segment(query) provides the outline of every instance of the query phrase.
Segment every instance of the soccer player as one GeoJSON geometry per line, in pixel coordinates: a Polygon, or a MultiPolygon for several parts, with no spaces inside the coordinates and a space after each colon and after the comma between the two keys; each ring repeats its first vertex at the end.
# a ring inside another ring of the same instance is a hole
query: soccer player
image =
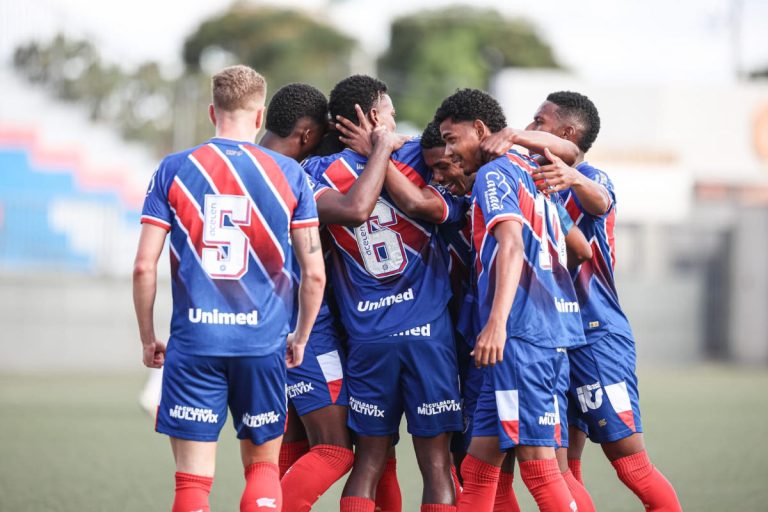
{"type": "MultiPolygon", "coordinates": [[[[401,213],[386,190],[381,195],[369,220],[354,229],[336,225],[328,226],[333,242],[331,278],[340,308],[342,321],[349,335],[349,346],[347,382],[350,399],[350,426],[358,435],[354,466],[343,492],[341,511],[373,511],[376,485],[385,465],[387,454],[404,411],[424,482],[422,511],[453,510],[454,494],[448,445],[451,432],[462,430],[453,336],[446,308],[450,293],[444,252],[439,248],[434,224],[412,219],[401,213]]],[[[338,83],[330,94],[330,113],[354,120],[356,103],[372,124],[383,124],[395,131],[394,110],[384,82],[357,74],[338,83]]],[[[366,158],[349,149],[336,154],[306,161],[305,168],[320,181],[341,191],[347,190],[364,170],[366,158]]],[[[430,179],[417,144],[407,144],[391,156],[394,164],[414,182],[425,188],[430,179]]],[[[447,221],[454,214],[446,201],[441,217],[447,221]]]]}
{"type": "Polygon", "coordinates": [[[549,95],[536,112],[528,129],[545,131],[576,143],[581,150],[574,169],[560,162],[540,168],[539,178],[547,181],[562,198],[570,215],[592,244],[593,257],[572,272],[579,302],[587,345],[569,352],[571,375],[569,410],[570,436],[568,461],[575,476],[581,481],[581,458],[587,435],[593,442],[600,443],[605,454],[616,470],[621,481],[638,496],[648,511],[677,511],[682,509],[673,487],[658,469],[652,465],[645,450],[639,406],[635,345],[630,325],[619,304],[614,278],[615,253],[614,232],[616,209],[613,185],[607,174],[586,162],[585,157],[599,133],[600,121],[597,109],[589,98],[576,92],[556,92],[549,95]]]}
{"type": "MultiPolygon", "coordinates": [[[[344,379],[344,358],[339,327],[328,305],[325,301],[311,332],[302,365],[288,370],[288,395],[290,407],[302,420],[311,448],[307,454],[302,453],[292,461],[281,483],[284,497],[283,509],[287,512],[309,511],[319,497],[351,468],[353,460],[352,444],[347,426],[347,394],[344,379]]],[[[290,84],[275,92],[267,111],[266,132],[260,144],[296,159],[305,157],[315,149],[327,126],[328,106],[324,94],[308,84],[290,84]]],[[[380,125],[365,132],[373,148],[362,175],[345,194],[320,184],[308,176],[314,188],[320,222],[335,222],[342,225],[357,226],[367,220],[375,205],[381,190],[390,155],[400,139],[384,126],[380,125]]],[[[296,453],[302,444],[297,438],[297,424],[290,422],[286,437],[290,451],[296,453]]],[[[281,447],[281,461],[289,456],[281,447]]]]}
{"type": "Polygon", "coordinates": [[[472,233],[475,255],[478,307],[482,329],[477,336],[473,353],[477,365],[485,367],[483,384],[475,411],[472,439],[462,469],[464,487],[458,510],[489,511],[493,509],[500,469],[508,450],[514,448],[522,478],[541,510],[568,510],[575,505],[555,459],[559,423],[557,380],[567,360],[565,349],[584,344],[575,295],[565,264],[565,247],[556,207],[543,195],[538,193],[530,173],[537,167],[534,162],[512,151],[499,158],[491,159],[480,150],[480,142],[506,126],[503,110],[494,99],[483,91],[464,89],[445,99],[434,116],[446,145],[446,154],[459,164],[467,174],[478,172],[472,192],[472,233]]]}
{"type": "Polygon", "coordinates": [[[240,444],[246,482],[240,505],[241,512],[280,509],[282,500],[277,463],[285,420],[285,368],[300,365],[307,340],[321,303],[325,279],[315,203],[301,167],[293,160],[252,143],[263,121],[266,84],[262,76],[247,66],[230,66],[212,78],[213,101],[208,110],[217,135],[205,143],[165,158],[152,178],[142,213],[142,229],[134,269],[134,301],[143,349],[144,364],[149,367],[165,367],[163,389],[156,430],[169,436],[176,466],[176,489],[173,512],[209,511],[209,494],[214,475],[216,442],[229,406],[240,444]],[[168,348],[156,337],[153,322],[157,261],[169,232],[173,296],[173,314],[168,348]],[[294,299],[290,262],[295,255],[303,275],[298,294],[298,318],[295,331],[287,333],[294,299]]]}

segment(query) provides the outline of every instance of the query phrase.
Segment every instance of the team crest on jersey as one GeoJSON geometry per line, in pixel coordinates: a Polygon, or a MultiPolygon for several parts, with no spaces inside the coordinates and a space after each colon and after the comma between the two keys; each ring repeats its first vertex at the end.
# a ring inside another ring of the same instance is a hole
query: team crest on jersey
{"type": "Polygon", "coordinates": [[[486,182],[486,190],[484,193],[484,198],[486,202],[487,211],[498,211],[503,209],[503,200],[512,193],[512,189],[504,175],[496,171],[488,171],[485,176],[486,182]]]}

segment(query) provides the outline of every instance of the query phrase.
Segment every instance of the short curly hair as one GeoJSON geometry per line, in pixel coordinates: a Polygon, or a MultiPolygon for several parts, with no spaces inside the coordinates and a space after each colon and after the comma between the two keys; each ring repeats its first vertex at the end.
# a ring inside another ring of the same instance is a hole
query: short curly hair
{"type": "Polygon", "coordinates": [[[446,145],[445,141],[442,139],[438,124],[433,121],[433,122],[428,123],[421,136],[420,140],[420,144],[423,149],[429,149],[443,147],[446,145]]]}
{"type": "Polygon", "coordinates": [[[582,127],[583,135],[577,143],[577,146],[585,153],[591,148],[598,135],[600,128],[600,118],[597,109],[592,101],[586,96],[576,92],[568,91],[559,91],[551,93],[547,96],[547,100],[557,106],[557,114],[560,118],[567,117],[582,127]]]}
{"type": "Polygon", "coordinates": [[[353,75],[338,82],[330,93],[329,104],[331,119],[335,120],[339,115],[357,124],[358,120],[355,108],[355,103],[360,106],[363,112],[367,114],[381,97],[388,92],[387,84],[377,79],[366,75],[353,75]]]}
{"type": "Polygon", "coordinates": [[[433,122],[439,126],[445,119],[451,119],[455,122],[482,120],[492,132],[498,132],[507,126],[506,119],[502,108],[496,99],[486,92],[476,89],[465,88],[459,90],[445,99],[437,110],[433,122]]]}
{"type": "Polygon", "coordinates": [[[292,83],[282,87],[274,94],[267,108],[266,121],[266,129],[281,137],[286,137],[290,135],[299,119],[309,117],[320,126],[325,127],[328,121],[328,102],[323,93],[311,85],[303,83],[292,83]]]}

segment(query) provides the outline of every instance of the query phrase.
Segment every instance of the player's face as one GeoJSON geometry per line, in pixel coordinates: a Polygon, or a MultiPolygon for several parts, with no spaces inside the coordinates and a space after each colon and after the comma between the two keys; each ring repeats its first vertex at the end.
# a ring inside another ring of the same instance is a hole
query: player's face
{"type": "Polygon", "coordinates": [[[446,143],[445,151],[445,155],[451,159],[453,163],[461,167],[464,173],[468,175],[476,172],[482,164],[480,148],[480,136],[472,121],[455,122],[450,118],[443,121],[440,125],[440,132],[443,139],[446,143]]]}
{"type": "Polygon", "coordinates": [[[446,156],[444,147],[434,147],[436,148],[423,149],[422,154],[426,164],[433,171],[433,181],[438,184],[443,186],[451,193],[458,196],[464,195],[468,192],[467,182],[467,178],[464,174],[462,168],[453,162],[450,157],[446,156]]]}
{"type": "Polygon", "coordinates": [[[529,130],[544,131],[556,135],[560,137],[564,136],[562,124],[557,114],[557,105],[548,101],[544,101],[534,115],[533,121],[528,125],[526,129],[529,130]]]}
{"type": "Polygon", "coordinates": [[[395,111],[391,98],[388,94],[383,94],[375,105],[371,112],[371,116],[373,117],[373,121],[378,124],[382,124],[392,132],[396,132],[395,111]]]}

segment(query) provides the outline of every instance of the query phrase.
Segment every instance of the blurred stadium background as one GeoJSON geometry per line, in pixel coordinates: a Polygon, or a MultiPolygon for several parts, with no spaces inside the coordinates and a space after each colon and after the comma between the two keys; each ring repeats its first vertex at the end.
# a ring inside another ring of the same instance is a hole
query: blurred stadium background
{"type": "MultiPolygon", "coordinates": [[[[768,5],[758,0],[628,4],[623,7],[596,0],[584,4],[484,1],[460,8],[441,1],[304,0],[289,9],[279,2],[238,2],[228,6],[202,2],[170,2],[135,25],[136,16],[117,9],[110,16],[78,0],[0,1],[0,511],[134,510],[163,509],[170,501],[171,454],[136,403],[144,378],[130,295],[130,275],[144,190],[161,154],[202,141],[211,134],[204,116],[209,72],[229,63],[245,62],[266,74],[272,92],[289,81],[307,81],[327,92],[338,79],[355,72],[377,74],[390,84],[401,129],[416,134],[444,96],[463,86],[487,88],[503,102],[511,126],[524,127],[548,92],[566,89],[587,93],[600,109],[603,129],[588,159],[613,177],[618,195],[617,284],[638,341],[641,382],[651,456],[677,486],[687,510],[766,510],[768,467],[768,264],[768,5]],[[174,24],[173,10],[188,9],[189,16],[174,24]]],[[[600,510],[634,510],[638,507],[594,448],[585,475],[600,510]]],[[[233,509],[239,498],[240,476],[230,429],[226,426],[214,499],[217,510],[233,509]]],[[[416,510],[421,486],[408,444],[402,442],[400,474],[408,510],[416,510]]],[[[167,333],[170,298],[167,276],[160,284],[157,324],[167,333]]],[[[335,510],[339,488],[315,509],[335,510]]]]}

